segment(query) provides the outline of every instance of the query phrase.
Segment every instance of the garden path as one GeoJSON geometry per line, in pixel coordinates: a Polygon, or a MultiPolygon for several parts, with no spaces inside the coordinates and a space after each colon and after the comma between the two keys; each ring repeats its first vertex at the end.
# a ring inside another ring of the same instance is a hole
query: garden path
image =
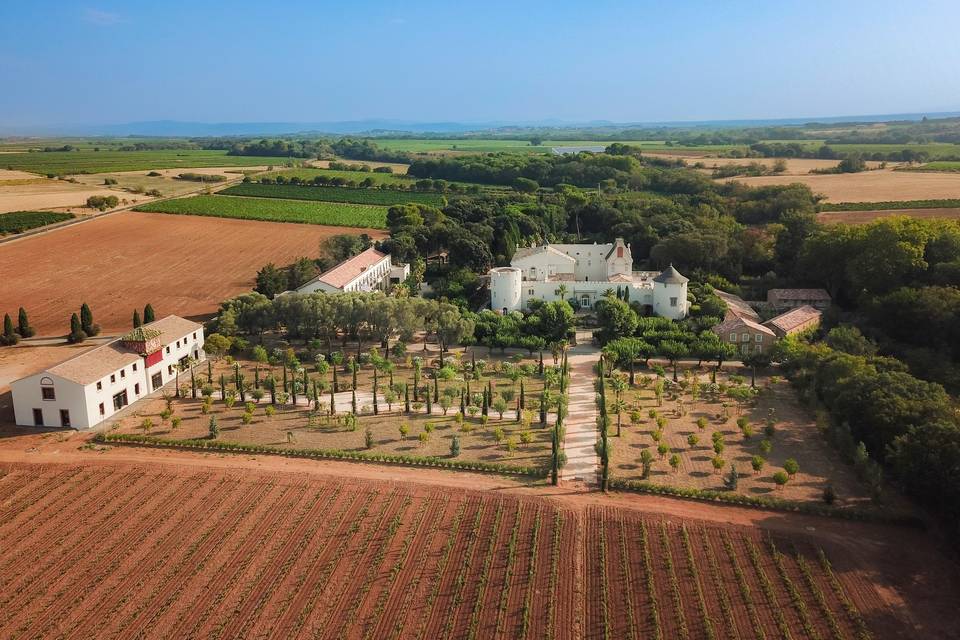
{"type": "Polygon", "coordinates": [[[588,332],[583,339],[578,335],[579,344],[568,352],[568,360],[570,368],[569,407],[564,445],[567,460],[561,474],[562,480],[578,480],[592,485],[597,483],[597,472],[599,461],[595,448],[598,433],[594,367],[599,360],[600,350],[591,344],[591,337],[588,332]]]}

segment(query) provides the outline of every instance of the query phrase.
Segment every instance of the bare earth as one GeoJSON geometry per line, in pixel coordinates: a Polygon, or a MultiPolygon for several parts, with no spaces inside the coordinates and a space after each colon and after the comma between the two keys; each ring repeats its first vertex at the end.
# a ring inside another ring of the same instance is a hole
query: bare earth
{"type": "Polygon", "coordinates": [[[910,209],[855,211],[839,211],[823,212],[818,215],[818,220],[823,223],[866,224],[880,218],[895,216],[907,216],[920,219],[960,219],[960,208],[932,208],[930,209],[910,209]]]}
{"type": "Polygon", "coordinates": [[[741,177],[728,179],[738,181],[751,186],[798,183],[808,184],[815,194],[823,194],[828,202],[870,202],[960,198],[960,174],[950,173],[929,173],[896,171],[885,169],[852,174],[785,176],[741,177]]]}
{"type": "MultiPolygon", "coordinates": [[[[32,181],[26,184],[4,185],[0,181],[0,213],[13,211],[59,209],[68,209],[75,210],[82,209],[87,199],[92,196],[106,196],[113,195],[132,203],[138,203],[152,198],[142,195],[137,195],[88,184],[74,184],[66,181],[45,179],[38,182],[32,181]]],[[[102,185],[103,177],[98,181],[102,185]]]]}
{"type": "Polygon", "coordinates": [[[586,493],[571,487],[549,488],[489,475],[265,456],[199,454],[127,447],[80,449],[87,435],[0,431],[1,541],[16,552],[1,558],[0,596],[12,603],[0,615],[4,635],[44,636],[54,628],[83,637],[136,633],[141,637],[207,637],[219,630],[229,637],[441,637],[445,628],[455,637],[519,638],[524,637],[594,638],[609,627],[613,637],[677,637],[683,619],[691,637],[705,637],[708,623],[719,637],[749,637],[760,626],[768,637],[779,637],[776,619],[781,618],[795,638],[832,637],[830,619],[842,638],[860,637],[857,616],[875,638],[958,638],[956,603],[960,593],[956,567],[937,551],[929,535],[913,529],[714,505],[642,495],[586,493]],[[833,566],[828,570],[817,559],[821,548],[833,566]],[[706,610],[699,608],[698,589],[703,591],[706,610]],[[96,552],[103,544],[112,550],[108,557],[96,552]]]}
{"type": "Polygon", "coordinates": [[[367,233],[375,238],[383,237],[383,231],[359,229],[146,213],[121,212],[91,221],[0,245],[0,273],[17,275],[0,279],[0,299],[6,307],[3,311],[15,314],[19,305],[27,308],[38,335],[64,335],[71,315],[86,300],[105,333],[128,329],[133,309],[152,303],[159,315],[175,314],[198,319],[214,313],[220,301],[251,289],[257,269],[270,261],[283,265],[300,256],[316,256],[320,240],[336,233],[367,233]]]}

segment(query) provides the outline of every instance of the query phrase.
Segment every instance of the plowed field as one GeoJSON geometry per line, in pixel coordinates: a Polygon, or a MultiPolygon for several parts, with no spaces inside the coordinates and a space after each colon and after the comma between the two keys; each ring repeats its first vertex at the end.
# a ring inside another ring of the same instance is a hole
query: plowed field
{"type": "Polygon", "coordinates": [[[113,333],[129,329],[133,311],[151,303],[160,317],[172,314],[195,318],[213,313],[224,299],[251,290],[257,270],[269,261],[283,266],[299,256],[316,257],[322,239],[340,233],[384,235],[375,230],[158,214],[124,212],[0,245],[0,311],[16,316],[17,307],[25,307],[39,336],[67,334],[71,315],[86,301],[104,332],[113,333]]]}
{"type": "Polygon", "coordinates": [[[4,463],[0,473],[0,637],[35,638],[241,638],[845,638],[890,637],[886,611],[875,590],[842,558],[805,539],[772,538],[758,531],[693,521],[677,522],[612,507],[567,508],[550,499],[392,482],[202,468],[4,463]]]}

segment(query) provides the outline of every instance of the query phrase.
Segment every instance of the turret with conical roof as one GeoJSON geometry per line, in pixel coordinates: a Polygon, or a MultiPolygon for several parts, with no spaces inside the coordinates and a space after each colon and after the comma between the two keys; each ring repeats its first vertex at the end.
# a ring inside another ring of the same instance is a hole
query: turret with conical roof
{"type": "Polygon", "coordinates": [[[671,263],[665,270],[653,278],[653,310],[656,315],[676,320],[684,319],[688,312],[689,304],[687,298],[687,284],[690,280],[677,271],[671,263]]]}

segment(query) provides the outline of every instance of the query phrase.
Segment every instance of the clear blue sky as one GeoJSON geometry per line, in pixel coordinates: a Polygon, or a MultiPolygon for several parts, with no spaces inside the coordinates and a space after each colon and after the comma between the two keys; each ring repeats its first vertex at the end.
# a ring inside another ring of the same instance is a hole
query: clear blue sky
{"type": "Polygon", "coordinates": [[[960,110],[960,0],[708,1],[432,1],[201,1],[161,0],[68,2],[1,0],[0,11],[0,126],[125,122],[164,119],[213,122],[266,121],[323,121],[386,118],[421,121],[526,121],[546,119],[636,121],[766,118],[960,110]]]}

